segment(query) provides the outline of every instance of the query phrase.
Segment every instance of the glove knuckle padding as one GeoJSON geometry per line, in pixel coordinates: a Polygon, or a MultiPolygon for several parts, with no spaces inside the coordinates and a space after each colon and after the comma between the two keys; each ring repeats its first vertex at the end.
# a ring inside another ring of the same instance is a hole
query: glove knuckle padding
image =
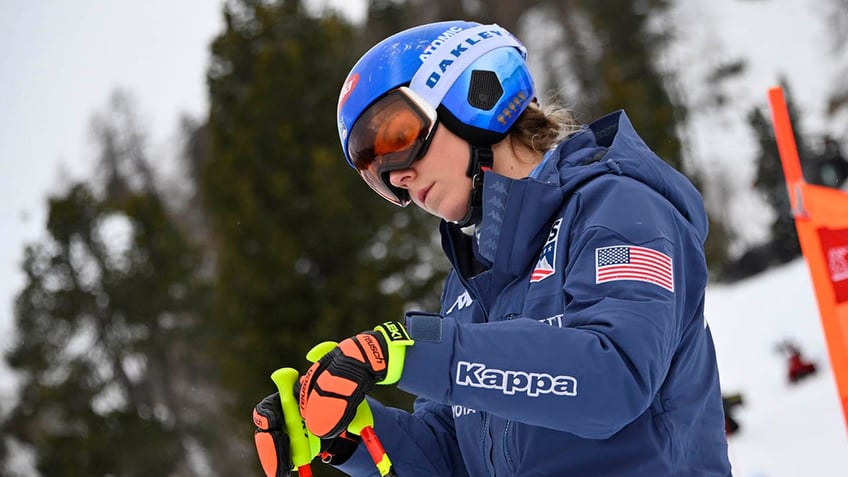
{"type": "Polygon", "coordinates": [[[278,392],[268,396],[256,405],[253,411],[253,419],[255,426],[261,430],[265,430],[282,428],[283,419],[280,400],[278,392]]]}
{"type": "Polygon", "coordinates": [[[355,415],[358,404],[364,399],[366,393],[372,389],[376,381],[386,374],[386,359],[379,341],[372,334],[364,333],[343,341],[311,367],[303,377],[299,401],[301,414],[305,420],[310,431],[321,438],[334,437],[342,433],[355,415]]]}

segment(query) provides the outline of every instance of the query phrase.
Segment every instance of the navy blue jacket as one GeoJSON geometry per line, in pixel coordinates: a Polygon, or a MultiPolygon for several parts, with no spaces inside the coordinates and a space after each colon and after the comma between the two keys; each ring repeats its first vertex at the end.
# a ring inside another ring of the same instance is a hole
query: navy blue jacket
{"type": "MultiPolygon", "coordinates": [[[[513,180],[487,171],[484,182],[483,219],[474,238],[450,224],[442,223],[443,246],[454,267],[446,282],[440,315],[409,315],[406,322],[416,344],[408,349],[400,388],[417,396],[414,413],[386,407],[371,399],[376,429],[400,476],[730,476],[716,358],[712,338],[703,314],[707,275],[703,245],[708,226],[702,198],[688,180],[657,157],[638,136],[623,111],[599,119],[565,140],[530,178],[513,180]]],[[[377,475],[368,454],[361,449],[340,469],[352,475],[377,475]]]]}

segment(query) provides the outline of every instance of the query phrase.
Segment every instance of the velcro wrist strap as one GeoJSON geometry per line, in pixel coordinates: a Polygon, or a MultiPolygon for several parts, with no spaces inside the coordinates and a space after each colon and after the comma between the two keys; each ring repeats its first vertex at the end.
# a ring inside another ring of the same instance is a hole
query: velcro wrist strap
{"type": "Polygon", "coordinates": [[[376,326],[374,330],[380,333],[384,338],[386,342],[388,361],[387,373],[385,379],[377,383],[385,385],[397,383],[401,377],[404,364],[406,347],[414,344],[403,325],[399,322],[395,321],[389,321],[376,326]]]}

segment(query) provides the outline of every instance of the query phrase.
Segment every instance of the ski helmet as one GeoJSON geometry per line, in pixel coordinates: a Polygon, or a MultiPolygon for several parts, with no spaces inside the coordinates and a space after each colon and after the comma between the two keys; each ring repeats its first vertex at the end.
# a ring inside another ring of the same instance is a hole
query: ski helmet
{"type": "Polygon", "coordinates": [[[391,185],[388,179],[388,172],[407,167],[425,152],[436,123],[441,123],[473,146],[485,148],[503,139],[518,117],[535,97],[533,81],[525,61],[526,51],[523,45],[506,30],[496,24],[484,25],[475,22],[447,21],[413,27],[390,36],[367,51],[354,66],[343,83],[337,109],[338,130],[345,159],[377,193],[397,205],[406,206],[410,201],[408,193],[391,185]],[[391,141],[384,140],[386,124],[393,128],[391,141]],[[388,151],[404,152],[393,156],[384,155],[388,151]]]}

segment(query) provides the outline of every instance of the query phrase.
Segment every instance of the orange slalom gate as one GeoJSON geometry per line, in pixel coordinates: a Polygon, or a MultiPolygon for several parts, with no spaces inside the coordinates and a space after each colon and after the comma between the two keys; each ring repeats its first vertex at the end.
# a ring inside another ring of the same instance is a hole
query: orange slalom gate
{"type": "Polygon", "coordinates": [[[848,424],[848,194],[840,190],[807,183],[804,179],[794,134],[782,88],[776,87],[768,90],[774,129],[800,245],[811,275],[837,389],[843,412],[843,417],[848,424]]]}

